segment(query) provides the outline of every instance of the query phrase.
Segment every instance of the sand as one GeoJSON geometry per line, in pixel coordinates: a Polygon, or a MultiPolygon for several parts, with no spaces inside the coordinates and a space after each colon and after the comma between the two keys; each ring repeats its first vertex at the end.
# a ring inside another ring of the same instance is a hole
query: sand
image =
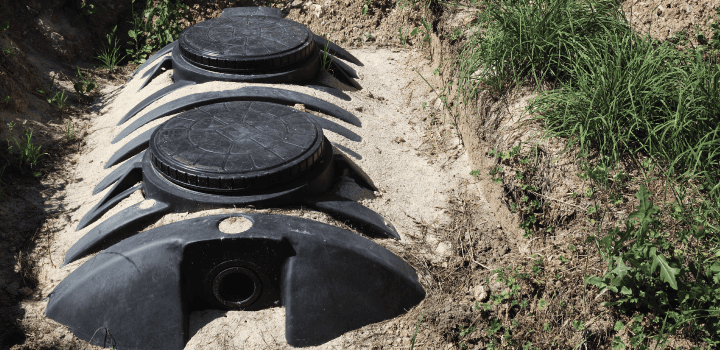
{"type": "MultiPolygon", "coordinates": [[[[448,162],[435,162],[420,150],[427,138],[421,119],[425,113],[420,107],[421,101],[431,101],[434,97],[431,89],[410,67],[421,67],[430,72],[429,62],[410,50],[363,49],[350,51],[363,62],[364,66],[350,65],[357,70],[363,90],[358,91],[343,85],[339,85],[353,100],[344,101],[325,93],[308,88],[286,85],[266,85],[300,92],[323,99],[353,113],[361,119],[363,126],[359,128],[325,115],[363,137],[363,142],[353,142],[331,132],[325,131],[327,138],[360,154],[363,159],[353,159],[379,189],[374,191],[360,187],[351,178],[346,178],[334,189],[340,194],[357,201],[377,212],[393,223],[403,239],[398,244],[410,244],[410,237],[420,237],[416,222],[441,223],[449,219],[445,209],[449,194],[462,180],[473,181],[467,159],[458,140],[456,147],[460,152],[457,159],[448,157],[448,162]]],[[[135,192],[93,224],[82,230],[74,231],[79,221],[110,189],[92,196],[94,186],[115,168],[103,169],[104,164],[126,141],[173,116],[162,118],[144,126],[115,145],[109,142],[133,121],[116,126],[123,115],[143,99],[159,89],[172,83],[169,70],[155,79],[141,91],[137,91],[142,82],[141,73],[122,87],[108,88],[98,107],[85,149],[77,159],[72,175],[76,180],[65,189],[62,200],[67,208],[74,208],[70,216],[57,223],[63,227],[55,236],[39,276],[42,297],[47,296],[60,281],[90,257],[60,268],[64,255],[70,247],[93,227],[121,210],[144,200],[140,191],[135,192]]],[[[253,312],[223,312],[215,310],[192,313],[190,319],[191,337],[186,349],[216,349],[227,348],[260,349],[288,347],[284,334],[284,307],[253,312]]],[[[214,82],[187,87],[172,93],[140,112],[134,119],[167,102],[193,93],[232,89],[247,85],[239,83],[214,82]]],[[[150,228],[189,218],[231,212],[253,212],[248,208],[169,214],[152,224],[150,228]]],[[[330,349],[360,346],[364,329],[358,329],[316,348],[330,349]]],[[[279,212],[334,224],[332,219],[322,213],[300,209],[279,212]]],[[[26,302],[24,306],[29,313],[42,317],[47,301],[26,302]]],[[[427,241],[440,250],[447,249],[448,244],[428,236],[427,241]]],[[[247,228],[241,222],[233,225],[238,233],[247,228]]],[[[375,240],[378,244],[389,245],[386,240],[375,240]]],[[[334,78],[326,77],[327,82],[337,84],[334,78]]],[[[144,206],[153,206],[152,201],[145,201],[144,206]]]]}

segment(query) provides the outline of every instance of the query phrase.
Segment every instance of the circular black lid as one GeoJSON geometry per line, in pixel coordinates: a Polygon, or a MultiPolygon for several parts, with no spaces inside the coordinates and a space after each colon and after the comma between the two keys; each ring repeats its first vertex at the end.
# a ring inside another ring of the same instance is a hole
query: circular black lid
{"type": "Polygon", "coordinates": [[[265,102],[227,102],[203,106],[180,114],[167,121],[154,132],[151,138],[149,148],[153,165],[167,179],[183,187],[206,192],[220,192],[255,191],[282,184],[300,177],[320,161],[324,146],[322,130],[304,113],[289,107],[265,102]]]}
{"type": "Polygon", "coordinates": [[[301,24],[281,18],[260,16],[237,16],[239,17],[215,18],[193,25],[182,32],[179,39],[179,47],[183,56],[189,61],[200,67],[215,71],[240,72],[249,73],[274,71],[304,60],[310,56],[315,49],[313,34],[308,28],[301,24]]]}

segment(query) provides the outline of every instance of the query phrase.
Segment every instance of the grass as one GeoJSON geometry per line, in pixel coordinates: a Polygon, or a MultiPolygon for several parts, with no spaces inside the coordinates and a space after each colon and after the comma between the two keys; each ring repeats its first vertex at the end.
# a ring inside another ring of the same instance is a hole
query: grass
{"type": "Polygon", "coordinates": [[[135,12],[134,6],[136,0],[132,0],[132,18],[130,22],[133,28],[127,32],[131,40],[128,44],[131,48],[126,50],[132,61],[136,63],[142,63],[148,58],[150,54],[175,40],[184,28],[184,24],[193,22],[193,20],[187,6],[182,1],[174,0],[161,0],[156,2],[152,0],[147,0],[144,10],[139,13],[135,12]]]}
{"type": "Polygon", "coordinates": [[[43,95],[49,105],[57,109],[57,110],[61,110],[66,106],[66,102],[68,97],[63,89],[56,91],[53,95],[54,85],[54,77],[52,77],[49,87],[45,87],[44,84],[42,89],[38,90],[39,93],[43,95]]]}
{"type": "MultiPolygon", "coordinates": [[[[618,192],[630,182],[648,183],[651,173],[665,185],[654,198],[663,198],[663,203],[655,205],[643,184],[635,195],[640,205],[619,227],[588,236],[588,243],[595,246],[608,267],[599,276],[588,275],[584,282],[610,292],[610,300],[605,305],[633,320],[629,329],[619,320],[615,330],[631,333],[628,345],[619,337],[612,338],[613,348],[664,346],[669,336],[681,336],[705,347],[716,347],[720,341],[720,244],[715,236],[720,215],[720,73],[715,42],[720,46],[720,28],[714,25],[715,34],[707,46],[679,51],[675,42],[662,42],[632,31],[620,6],[613,1],[538,0],[531,4],[518,1],[482,1],[477,31],[468,38],[457,61],[459,98],[466,106],[484,90],[500,97],[521,86],[550,87],[531,102],[528,108],[544,126],[548,135],[567,140],[567,148],[574,147],[579,151],[576,159],[586,171],[580,176],[593,182],[585,195],[595,199],[597,190],[609,194],[608,203],[585,208],[592,223],[604,220],[609,206],[623,202],[618,192]],[[644,170],[645,176],[635,179],[622,178],[621,166],[625,161],[644,170]]],[[[512,208],[520,213],[526,238],[542,236],[548,228],[539,224],[539,216],[543,215],[542,201],[532,183],[532,172],[507,172],[498,165],[490,174],[496,182],[506,182],[514,176],[520,192],[512,208]]],[[[513,337],[512,327],[489,323],[485,334],[490,346],[513,337]],[[502,330],[505,338],[492,338],[502,330]]],[[[496,153],[502,165],[520,161],[512,150],[496,153]]],[[[573,320],[570,324],[577,332],[587,320],[573,320]]],[[[495,295],[495,303],[507,301],[504,296],[495,295]]],[[[516,343],[517,347],[532,348],[532,344],[516,343]]],[[[508,272],[497,272],[508,282],[508,272]]]]}
{"type": "Polygon", "coordinates": [[[89,78],[87,74],[84,76],[80,70],[79,66],[76,67],[77,71],[76,80],[73,86],[78,96],[88,100],[89,96],[87,94],[97,87],[97,83],[89,78]]]}
{"type": "Polygon", "coordinates": [[[103,44],[103,47],[95,58],[99,60],[101,63],[100,67],[107,69],[111,71],[115,69],[126,56],[125,54],[121,56],[119,52],[120,50],[115,34],[117,29],[117,24],[110,33],[106,35],[107,45],[103,44]]]}
{"type": "Polygon", "coordinates": [[[8,123],[8,130],[9,138],[6,139],[8,143],[8,153],[15,156],[20,163],[29,165],[32,168],[37,164],[42,156],[48,153],[41,153],[41,146],[34,146],[32,140],[33,131],[23,124],[24,130],[24,138],[20,137],[21,138],[16,137],[13,132],[15,125],[14,123],[8,123]]]}

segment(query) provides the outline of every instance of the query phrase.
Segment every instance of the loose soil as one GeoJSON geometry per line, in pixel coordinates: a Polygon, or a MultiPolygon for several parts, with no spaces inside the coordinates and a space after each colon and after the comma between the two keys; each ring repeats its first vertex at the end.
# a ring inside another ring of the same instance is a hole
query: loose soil
{"type": "MultiPolygon", "coordinates": [[[[444,90],[455,76],[452,63],[463,37],[450,40],[458,27],[466,35],[477,11],[438,5],[401,6],[393,1],[373,1],[363,16],[364,1],[344,0],[319,3],[296,1],[279,4],[285,17],[299,22],[349,50],[366,65],[356,68],[363,91],[341,86],[353,99],[347,102],[310,89],[282,86],[322,98],[352,112],[362,120],[363,128],[346,126],[363,137],[362,143],[349,142],[327,131],[328,138],[364,156],[357,162],[380,189],[374,192],[361,188],[348,178],[334,190],[371,208],[392,221],[402,236],[401,242],[374,240],[407,260],[416,269],[428,296],[421,304],[403,316],[350,332],[318,348],[408,348],[419,320],[415,349],[485,349],[480,331],[461,336],[459,327],[475,324],[478,330],[489,327],[491,318],[498,318],[506,328],[521,311],[509,308],[487,312],[472,307],[507,288],[492,271],[499,268],[531,269],[537,256],[542,256],[545,275],[559,277],[521,285],[522,294],[535,309],[540,298],[555,304],[539,319],[517,317],[522,332],[515,338],[530,340],[539,348],[571,348],[585,340],[588,347],[609,349],[613,323],[623,317],[598,305],[608,297],[583,284],[584,274],[601,274],[604,267],[593,245],[584,243],[591,232],[610,227],[633,211],[636,200],[629,191],[604,224],[589,224],[587,210],[595,201],[571,193],[585,193],[590,183],[579,179],[573,151],[563,153],[564,140],[540,139],[541,128],[522,111],[534,94],[528,89],[500,97],[485,94],[466,109],[439,100],[441,90],[449,94],[451,102],[458,92],[451,88],[444,90]],[[505,167],[506,174],[529,170],[521,163],[497,160],[488,151],[506,150],[521,141],[537,143],[541,160],[532,180],[539,188],[537,197],[547,204],[536,227],[552,228],[551,233],[526,240],[520,227],[521,218],[509,205],[518,202],[518,183],[506,175],[499,184],[486,175],[497,165],[505,167]],[[546,321],[562,329],[551,337],[537,336],[546,321]],[[572,320],[585,320],[586,331],[578,331],[570,326],[572,320]],[[402,41],[398,32],[408,33],[418,27],[418,34],[402,41]],[[478,169],[479,178],[469,174],[478,169]],[[425,24],[432,30],[425,36],[425,24]]],[[[0,137],[8,137],[8,122],[33,129],[33,141],[47,153],[35,167],[19,166],[3,146],[0,151],[6,170],[1,179],[5,197],[0,200],[0,348],[27,349],[91,348],[62,326],[43,316],[47,295],[66,276],[87,259],[60,268],[66,250],[93,226],[74,232],[79,220],[105,193],[91,196],[92,187],[113,169],[102,170],[105,161],[124,143],[108,144],[124,128],[115,126],[118,119],[140,100],[172,82],[167,71],[138,93],[140,78],[124,83],[134,66],[111,71],[89,70],[101,87],[92,94],[92,102],[69,99],[71,106],[60,112],[51,107],[38,91],[55,79],[55,88],[71,93],[76,64],[86,68],[99,41],[127,11],[129,4],[102,4],[117,6],[107,20],[82,18],[74,7],[36,0],[22,6],[7,0],[0,2],[13,12],[11,29],[0,35],[0,46],[15,45],[14,55],[0,54],[0,97],[10,96],[9,102],[0,103],[0,137]]],[[[247,349],[289,348],[284,339],[284,308],[253,312],[208,311],[191,315],[191,338],[187,348],[247,349]]],[[[694,39],[695,25],[709,38],[710,27],[706,17],[714,14],[715,1],[624,1],[623,5],[635,29],[652,36],[663,41],[684,29],[694,39]]],[[[211,1],[189,0],[196,21],[216,17],[227,7],[253,4],[249,1],[211,1]]],[[[238,88],[242,83],[206,83],[174,92],[141,113],[170,100],[195,92],[238,88]]],[[[299,208],[263,211],[309,218],[354,230],[324,214],[299,208]]],[[[188,218],[231,211],[218,210],[167,215],[149,228],[188,218]]],[[[101,218],[98,223],[126,207],[144,200],[137,192],[101,218]]],[[[682,339],[671,339],[677,349],[694,345],[682,339]]],[[[127,140],[168,118],[164,118],[135,131],[127,140]]],[[[628,168],[630,175],[641,170],[628,168]]]]}

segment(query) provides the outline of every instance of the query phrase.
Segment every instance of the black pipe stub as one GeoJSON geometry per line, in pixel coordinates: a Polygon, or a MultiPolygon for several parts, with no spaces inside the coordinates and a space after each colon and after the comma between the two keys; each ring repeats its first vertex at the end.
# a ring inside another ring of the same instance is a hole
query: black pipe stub
{"type": "Polygon", "coordinates": [[[221,266],[218,273],[215,268],[211,273],[212,279],[212,293],[218,302],[231,309],[241,309],[252,304],[260,295],[262,291],[262,284],[259,278],[255,272],[247,268],[238,266],[228,267],[221,266]]]}
{"type": "Polygon", "coordinates": [[[204,106],[178,115],[160,126],[151,137],[149,148],[152,164],[166,179],[180,186],[201,192],[230,194],[247,193],[258,193],[271,188],[276,188],[303,176],[315,167],[323,157],[323,153],[331,150],[326,149],[322,130],[307,115],[289,107],[264,102],[230,102],[204,106]]]}

